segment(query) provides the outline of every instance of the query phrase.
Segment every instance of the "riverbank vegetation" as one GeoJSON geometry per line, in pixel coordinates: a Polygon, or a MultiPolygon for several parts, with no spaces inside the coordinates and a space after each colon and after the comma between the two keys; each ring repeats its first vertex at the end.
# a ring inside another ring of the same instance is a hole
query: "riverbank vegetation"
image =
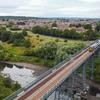
{"type": "Polygon", "coordinates": [[[90,43],[88,41],[74,40],[63,39],[63,38],[50,37],[37,34],[34,34],[30,31],[23,30],[19,32],[19,31],[12,32],[10,29],[8,32],[6,28],[1,28],[0,33],[0,37],[1,43],[0,41],[1,49],[0,51],[2,52],[0,59],[4,61],[22,62],[26,62],[48,66],[52,67],[56,64],[68,57],[68,58],[70,57],[77,52],[83,48],[90,43]]]}
{"type": "Polygon", "coordinates": [[[98,26],[95,31],[97,31],[95,35],[94,31],[91,28],[91,27],[87,25],[88,26],[83,26],[88,30],[84,33],[79,33],[74,30],[66,30],[62,31],[58,29],[48,29],[46,26],[45,28],[37,26],[35,27],[33,27],[32,31],[23,29],[24,30],[19,30],[13,27],[13,31],[11,27],[0,27],[0,41],[1,39],[0,46],[0,53],[1,51],[0,60],[2,61],[19,62],[25,62],[37,64],[47,66],[52,67],[67,58],[70,59],[72,56],[83,48],[90,44],[91,42],[84,40],[93,40],[98,38],[99,36],[98,31],[99,33],[98,26]],[[50,35],[48,36],[43,36],[45,35],[50,35]],[[73,39],[75,40],[70,40],[73,39]]]}
{"type": "Polygon", "coordinates": [[[0,75],[0,100],[2,100],[6,97],[13,93],[15,91],[19,89],[20,87],[20,85],[16,82],[17,83],[12,82],[12,80],[8,77],[9,78],[5,78],[0,75]]]}
{"type": "MultiPolygon", "coordinates": [[[[31,37],[30,39],[32,46],[28,48],[19,46],[16,46],[12,44],[10,44],[6,42],[2,42],[1,49],[1,51],[0,49],[2,55],[0,55],[0,59],[4,61],[22,62],[26,62],[38,64],[48,66],[53,66],[57,60],[57,62],[60,62],[61,61],[67,57],[69,56],[67,55],[72,55],[79,51],[80,50],[87,45],[86,44],[84,44],[89,42],[83,42],[82,44],[82,41],[67,40],[67,42],[64,41],[66,40],[60,39],[53,38],[53,39],[43,36],[39,36],[41,37],[38,39],[37,38],[37,36],[33,36],[35,37],[31,37]],[[34,44],[34,38],[36,39],[37,39],[35,42],[34,44]],[[42,38],[42,42],[38,42],[41,41],[42,38]]],[[[28,36],[27,38],[29,38],[28,36]]]]}

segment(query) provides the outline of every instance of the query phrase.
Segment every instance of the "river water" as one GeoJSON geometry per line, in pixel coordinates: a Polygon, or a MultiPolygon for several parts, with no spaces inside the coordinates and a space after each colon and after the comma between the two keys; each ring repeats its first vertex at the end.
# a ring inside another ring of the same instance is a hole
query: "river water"
{"type": "Polygon", "coordinates": [[[30,83],[36,79],[36,76],[34,74],[35,71],[30,69],[24,68],[20,68],[14,65],[11,66],[13,67],[9,67],[6,65],[1,71],[0,73],[3,75],[10,76],[10,78],[14,81],[16,81],[23,87],[30,83]]]}

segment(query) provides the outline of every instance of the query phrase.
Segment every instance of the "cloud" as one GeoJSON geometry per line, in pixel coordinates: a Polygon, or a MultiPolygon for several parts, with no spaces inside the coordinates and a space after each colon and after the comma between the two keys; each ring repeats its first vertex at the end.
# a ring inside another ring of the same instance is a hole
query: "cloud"
{"type": "Polygon", "coordinates": [[[14,15],[21,16],[29,16],[46,17],[69,17],[67,16],[76,17],[100,17],[99,10],[100,12],[100,0],[69,0],[71,1],[67,0],[0,0],[0,15],[12,15],[16,16],[14,15]]]}
{"type": "Polygon", "coordinates": [[[79,0],[79,1],[91,3],[100,2],[100,0],[79,0]]]}

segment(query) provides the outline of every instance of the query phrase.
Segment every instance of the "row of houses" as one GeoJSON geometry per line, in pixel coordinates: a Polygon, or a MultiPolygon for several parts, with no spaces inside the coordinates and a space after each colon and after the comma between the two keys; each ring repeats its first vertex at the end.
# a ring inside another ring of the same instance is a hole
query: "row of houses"
{"type": "Polygon", "coordinates": [[[8,20],[0,20],[0,24],[2,25],[7,24],[13,24],[13,26],[23,29],[31,29],[36,26],[46,27],[50,28],[54,28],[62,30],[69,29],[74,29],[78,32],[84,32],[85,30],[83,26],[82,28],[82,25],[89,24],[91,24],[93,28],[93,30],[96,26],[97,20],[84,20],[80,21],[80,20],[75,21],[77,20],[73,20],[67,21],[69,20],[65,21],[67,20],[61,20],[47,19],[35,19],[21,20],[10,19],[8,20]],[[56,27],[52,27],[52,24],[55,23],[58,25],[56,27]],[[73,24],[75,26],[72,27],[69,25],[73,24]],[[81,25],[79,27],[75,27],[79,24],[81,25]]]}

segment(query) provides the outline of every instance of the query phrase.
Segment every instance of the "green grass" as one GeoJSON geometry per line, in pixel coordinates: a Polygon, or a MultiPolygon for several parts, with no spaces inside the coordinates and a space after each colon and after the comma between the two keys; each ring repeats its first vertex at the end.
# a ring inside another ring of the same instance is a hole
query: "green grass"
{"type": "Polygon", "coordinates": [[[48,66],[52,66],[54,62],[53,60],[49,60],[45,61],[44,59],[38,57],[30,56],[32,57],[24,56],[23,55],[26,50],[33,50],[38,48],[43,44],[47,42],[55,42],[59,45],[71,46],[75,46],[76,44],[76,46],[81,43],[85,43],[83,44],[88,45],[89,43],[88,41],[86,42],[74,40],[69,40],[65,42],[65,39],[60,38],[50,37],[42,35],[34,34],[30,31],[28,31],[28,36],[24,37],[27,39],[31,41],[32,46],[30,48],[20,47],[14,46],[11,44],[6,43],[8,42],[4,43],[3,42],[3,46],[6,51],[7,52],[13,56],[9,57],[8,61],[19,62],[26,62],[38,64],[48,66]]]}

